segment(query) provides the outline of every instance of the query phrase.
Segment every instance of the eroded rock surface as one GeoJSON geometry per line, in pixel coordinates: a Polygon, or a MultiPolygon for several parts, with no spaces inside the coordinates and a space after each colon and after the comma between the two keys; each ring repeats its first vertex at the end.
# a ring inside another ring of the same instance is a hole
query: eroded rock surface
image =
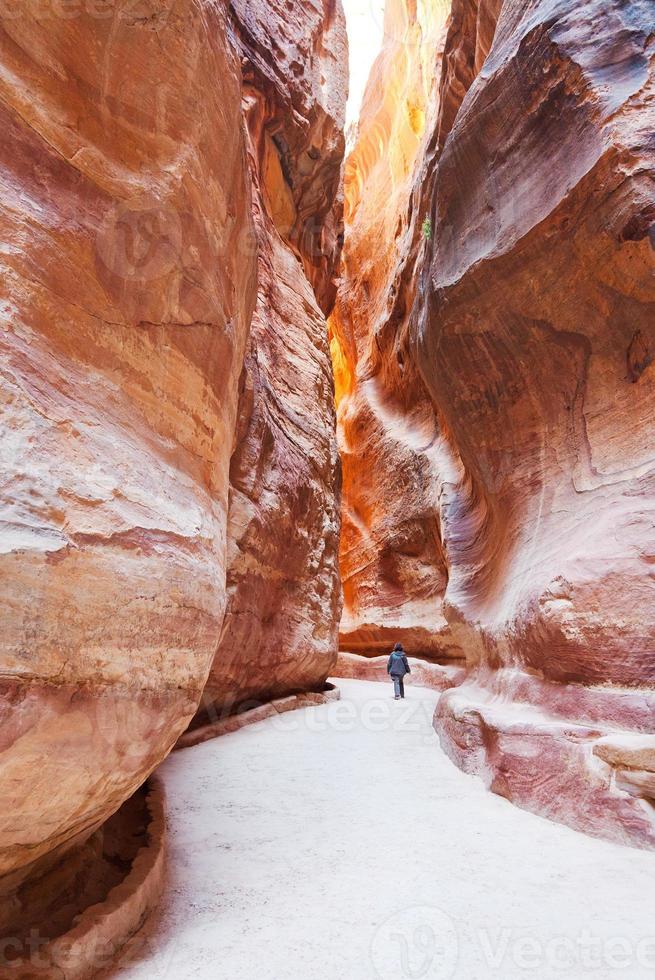
{"type": "Polygon", "coordinates": [[[339,508],[339,465],[335,431],[334,387],[325,316],[333,304],[342,230],[342,174],[348,61],[344,14],[340,3],[285,4],[240,2],[232,3],[244,75],[244,110],[248,128],[259,258],[259,291],[243,378],[236,449],[231,468],[228,591],[228,609],[203,703],[203,716],[248,700],[268,700],[291,692],[320,688],[335,664],[341,592],[338,566],[339,508]]]}
{"type": "Polygon", "coordinates": [[[343,173],[345,106],[348,94],[348,51],[345,18],[341,0],[307,0],[291,4],[282,0],[231,0],[230,4],[237,43],[241,53],[249,115],[253,114],[253,102],[257,102],[258,121],[250,120],[250,128],[256,139],[257,173],[268,211],[281,237],[299,257],[324,313],[330,311],[334,303],[343,232],[343,173]]]}
{"type": "MultiPolygon", "coordinates": [[[[340,420],[345,452],[344,565],[346,608],[342,644],[372,653],[389,626],[417,654],[411,627],[431,624],[441,643],[467,656],[469,680],[441,697],[436,723],[443,743],[458,764],[482,776],[495,791],[536,812],[626,842],[655,846],[652,772],[595,747],[616,734],[640,738],[655,730],[655,592],[653,580],[653,318],[655,297],[653,213],[654,31],[651,3],[455,0],[450,20],[436,104],[428,99],[431,135],[421,146],[403,207],[394,174],[369,169],[365,197],[388,198],[399,230],[429,218],[410,290],[377,268],[405,268],[409,249],[388,215],[359,232],[346,244],[345,279],[357,280],[348,261],[361,242],[361,293],[340,298],[335,364],[343,391],[340,420]],[[389,434],[422,449],[412,457],[389,451],[389,434]],[[416,582],[429,582],[422,612],[415,609],[416,582]],[[396,608],[407,610],[406,620],[394,615],[387,582],[397,586],[396,608]],[[408,537],[396,540],[390,528],[406,516],[408,537]],[[410,479],[401,459],[412,459],[416,474],[410,479]],[[360,314],[368,289],[370,322],[360,314]]],[[[392,130],[392,111],[380,118],[380,143],[392,130]]],[[[395,112],[406,104],[396,93],[395,112]]]]}
{"type": "Polygon", "coordinates": [[[99,13],[88,5],[66,18],[32,4],[2,6],[0,46],[2,305],[2,458],[0,564],[4,616],[0,656],[0,926],[15,920],[29,896],[22,883],[42,873],[75,844],[84,842],[166,755],[195,712],[221,635],[231,698],[320,685],[336,657],[338,489],[332,392],[324,310],[331,306],[340,242],[339,188],[346,61],[340,6],[307,3],[306,24],[291,23],[286,5],[177,0],[161,5],[145,0],[99,13]],[[274,22],[303,42],[271,62],[274,22]],[[276,72],[264,86],[252,81],[270,61],[276,72]],[[231,615],[225,627],[227,563],[231,615]],[[251,606],[239,600],[245,585],[251,606]]]}
{"type": "MultiPolygon", "coordinates": [[[[446,696],[439,708],[440,729],[456,754],[467,739],[481,739],[487,776],[494,788],[525,805],[588,828],[655,845],[652,805],[630,797],[616,784],[612,766],[599,767],[588,755],[588,746],[609,727],[645,732],[654,730],[655,620],[653,485],[655,378],[649,366],[655,296],[652,195],[655,171],[652,7],[647,3],[517,3],[506,0],[501,9],[491,52],[463,100],[439,160],[434,199],[434,244],[426,286],[427,300],[418,317],[419,364],[468,479],[444,496],[442,537],[452,570],[446,601],[462,644],[498,671],[489,676],[484,666],[467,689],[446,696]],[[588,701],[602,702],[589,727],[588,701]],[[615,685],[606,692],[588,685],[615,685]]],[[[482,762],[465,750],[463,762],[477,770],[482,762]]]]}
{"type": "Polygon", "coordinates": [[[182,732],[201,693],[223,618],[229,465],[237,407],[239,378],[255,294],[255,263],[240,245],[250,226],[250,192],[241,122],[239,66],[227,43],[225,17],[221,5],[181,0],[141,20],[115,7],[111,17],[41,17],[29,3],[15,16],[4,13],[0,35],[2,139],[2,440],[2,521],[0,573],[3,599],[0,719],[0,887],[9,888],[39,860],[87,836],[141,783],[182,732]]]}

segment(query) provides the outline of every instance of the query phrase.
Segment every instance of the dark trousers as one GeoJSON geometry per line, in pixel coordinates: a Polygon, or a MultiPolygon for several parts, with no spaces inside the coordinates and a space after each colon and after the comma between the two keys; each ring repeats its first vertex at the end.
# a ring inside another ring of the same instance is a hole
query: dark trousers
{"type": "Polygon", "coordinates": [[[396,697],[400,697],[404,699],[405,695],[404,688],[404,678],[400,676],[391,676],[394,684],[394,693],[396,697]]]}

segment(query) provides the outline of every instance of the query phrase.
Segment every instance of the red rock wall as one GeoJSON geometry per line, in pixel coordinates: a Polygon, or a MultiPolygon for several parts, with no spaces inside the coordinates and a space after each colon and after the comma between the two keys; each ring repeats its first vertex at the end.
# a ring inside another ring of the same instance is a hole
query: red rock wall
{"type": "Polygon", "coordinates": [[[441,702],[440,724],[447,745],[481,737],[491,785],[512,799],[574,823],[655,843],[652,806],[628,799],[615,786],[613,769],[589,758],[594,739],[611,723],[604,708],[592,718],[586,705],[591,696],[577,685],[615,685],[621,727],[651,732],[655,726],[639,709],[655,688],[655,593],[650,558],[655,538],[651,507],[655,375],[650,370],[655,289],[655,255],[650,235],[655,158],[653,140],[653,19],[649,3],[531,3],[504,1],[489,58],[464,98],[440,157],[434,193],[434,242],[417,329],[420,367],[468,479],[444,498],[442,534],[454,573],[446,597],[449,618],[460,624],[459,638],[485,665],[469,689],[441,702]],[[558,700],[567,703],[566,717],[586,729],[573,735],[560,721],[543,717],[544,708],[556,715],[558,700]],[[539,754],[541,772],[536,780],[530,756],[539,754]],[[513,725],[526,726],[519,750],[513,725]],[[624,830],[614,829],[618,809],[624,830]]]}
{"type": "Polygon", "coordinates": [[[339,509],[339,465],[335,433],[334,389],[325,314],[332,307],[341,242],[343,203],[341,194],[348,59],[344,16],[340,4],[297,4],[291,15],[286,4],[241,2],[232,3],[244,75],[244,109],[248,127],[259,255],[259,292],[242,383],[237,448],[231,464],[228,590],[228,609],[203,702],[202,715],[225,710],[246,699],[263,700],[322,686],[335,663],[341,594],[338,563],[339,509]]]}
{"type": "Polygon", "coordinates": [[[343,173],[345,106],[348,95],[348,51],[345,18],[341,0],[305,0],[291,4],[283,0],[231,0],[232,18],[244,74],[251,132],[256,134],[257,179],[262,186],[267,210],[281,237],[299,257],[323,311],[329,313],[334,303],[343,232],[343,173]],[[259,103],[256,123],[253,117],[253,100],[259,103]]]}
{"type": "MultiPolygon", "coordinates": [[[[302,267],[329,309],[339,242],[340,105],[346,104],[337,69],[321,110],[313,108],[314,90],[303,93],[309,115],[302,124],[292,79],[304,73],[292,51],[272,82],[289,94],[262,90],[265,119],[293,117],[294,124],[266,135],[284,149],[269,156],[270,175],[261,178],[260,146],[245,137],[241,13],[209,0],[84,5],[62,17],[57,5],[3,4],[0,20],[2,144],[2,397],[3,413],[0,574],[4,607],[0,662],[0,900],[3,924],[29,895],[16,889],[100,825],[165,756],[197,708],[224,624],[229,591],[230,617],[246,612],[234,606],[240,566],[247,581],[258,564],[263,570],[248,611],[247,650],[237,627],[231,657],[230,696],[249,694],[255,655],[271,662],[258,665],[257,689],[302,687],[324,679],[335,657],[338,610],[336,467],[332,398],[325,321],[302,267]],[[276,206],[261,203],[261,187],[280,192],[294,219],[282,238],[271,222],[276,206]],[[288,610],[297,589],[306,599],[294,623],[288,610]],[[278,177],[293,183],[292,202],[278,177]],[[320,244],[308,246],[308,226],[320,244]]],[[[312,9],[310,46],[320,64],[344,61],[337,10],[312,9]]],[[[266,6],[243,5],[243,19],[260,18],[266,6]]],[[[272,48],[264,18],[256,48],[272,48]]]]}
{"type": "MultiPolygon", "coordinates": [[[[468,659],[469,680],[441,698],[436,724],[445,747],[461,766],[482,776],[493,790],[536,812],[621,841],[652,846],[655,757],[655,595],[651,570],[655,530],[649,501],[652,496],[654,248],[653,224],[653,21],[650,3],[459,0],[453,5],[432,132],[418,159],[408,211],[394,216],[400,229],[419,201],[431,221],[430,242],[418,252],[413,295],[376,278],[371,289],[373,317],[361,332],[341,330],[336,362],[347,395],[339,414],[345,444],[344,567],[347,612],[356,611],[355,628],[345,619],[344,642],[372,653],[388,625],[410,637],[409,653],[420,652],[410,626],[427,622],[468,659]],[[433,586],[425,614],[414,615],[415,572],[399,582],[397,606],[410,614],[402,623],[390,614],[386,570],[400,551],[389,532],[399,513],[410,515],[428,511],[438,539],[430,560],[419,559],[433,586]],[[426,430],[434,467],[412,483],[361,412],[350,407],[365,387],[385,410],[384,428],[398,437],[426,430]],[[405,379],[412,376],[411,398],[391,363],[395,351],[405,379]],[[426,405],[423,430],[415,426],[416,405],[426,405]],[[378,482],[388,459],[394,479],[378,482]],[[367,364],[358,353],[372,351],[367,364]]],[[[390,265],[404,266],[407,249],[401,235],[389,234],[386,230],[357,231],[354,245],[347,235],[345,267],[359,241],[371,268],[392,242],[390,265]]],[[[360,303],[344,295],[342,322],[360,317],[360,303]]],[[[394,185],[387,178],[366,195],[390,194],[394,185]]]]}
{"type": "Polygon", "coordinates": [[[115,9],[111,16],[35,17],[29,4],[3,15],[0,35],[2,139],[2,406],[2,521],[0,574],[3,602],[0,697],[0,873],[7,888],[40,858],[90,833],[141,783],[182,732],[201,693],[223,616],[229,464],[237,406],[238,382],[255,294],[255,262],[240,253],[240,239],[250,226],[250,192],[240,114],[240,78],[220,5],[180,0],[146,20],[115,9]]]}

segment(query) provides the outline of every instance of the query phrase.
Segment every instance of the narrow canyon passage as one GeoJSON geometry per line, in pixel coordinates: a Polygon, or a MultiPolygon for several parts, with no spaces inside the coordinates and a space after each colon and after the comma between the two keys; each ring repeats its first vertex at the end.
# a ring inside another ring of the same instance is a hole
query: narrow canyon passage
{"type": "Polygon", "coordinates": [[[4,626],[0,647],[0,980],[33,977],[36,944],[55,980],[88,980],[120,954],[111,976],[294,980],[383,978],[655,977],[652,889],[655,841],[655,31],[650,0],[107,0],[0,0],[0,571],[4,626]],[[322,699],[326,677],[347,674],[343,702],[296,712],[172,755],[182,737],[198,741],[252,706],[322,699]],[[398,642],[418,667],[407,705],[392,702],[385,660],[398,642]],[[155,770],[162,772],[170,808],[170,866],[164,883],[165,818],[155,770]]]}
{"type": "Polygon", "coordinates": [[[535,977],[651,978],[653,949],[643,939],[653,934],[651,894],[655,856],[581,835],[515,808],[457,769],[440,750],[431,724],[437,693],[410,687],[406,703],[394,703],[385,684],[340,680],[343,701],[279,717],[171,756],[160,769],[167,790],[170,826],[169,884],[160,912],[135,940],[130,954],[110,976],[131,980],[253,980],[318,980],[415,977],[472,979],[535,977]]]}

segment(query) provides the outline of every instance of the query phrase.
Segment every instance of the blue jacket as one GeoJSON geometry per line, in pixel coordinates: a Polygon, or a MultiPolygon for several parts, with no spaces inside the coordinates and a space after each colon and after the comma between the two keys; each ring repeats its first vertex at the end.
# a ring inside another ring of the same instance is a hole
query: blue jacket
{"type": "Polygon", "coordinates": [[[401,650],[402,651],[393,651],[390,656],[387,667],[387,671],[392,677],[395,676],[403,677],[407,674],[411,673],[405,652],[401,650]]]}

